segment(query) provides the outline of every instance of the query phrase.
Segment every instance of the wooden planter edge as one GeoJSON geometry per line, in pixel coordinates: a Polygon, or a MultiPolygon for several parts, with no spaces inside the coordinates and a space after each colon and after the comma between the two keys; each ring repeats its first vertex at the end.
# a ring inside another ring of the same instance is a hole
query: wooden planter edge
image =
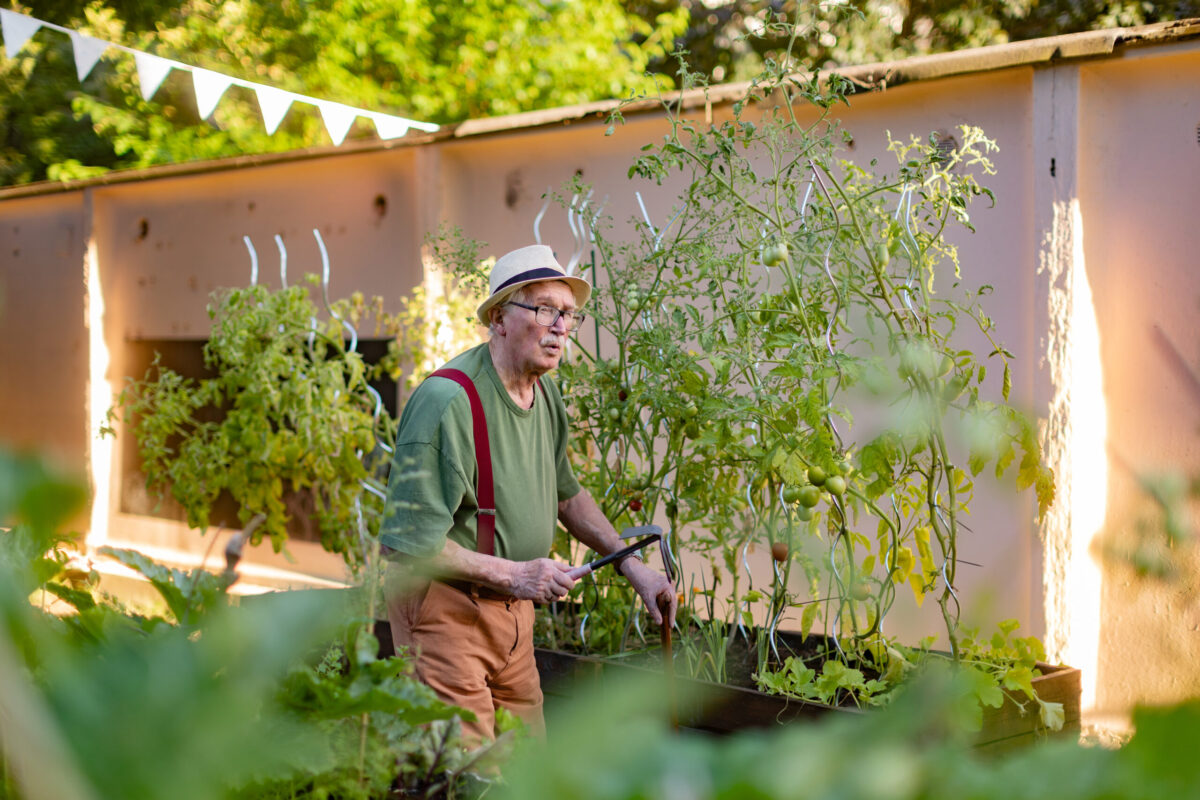
{"type": "MultiPolygon", "coordinates": [[[[681,677],[676,677],[680,692],[679,721],[682,727],[720,734],[750,729],[766,728],[799,720],[819,718],[831,713],[870,713],[859,709],[837,707],[769,694],[752,689],[681,677]]],[[[999,709],[984,708],[982,729],[973,742],[977,748],[988,753],[997,753],[1050,737],[1078,736],[1080,728],[1080,671],[1074,668],[1038,663],[1041,674],[1032,681],[1040,700],[1063,703],[1064,725],[1060,731],[1053,732],[1041,726],[1036,703],[1028,700],[1023,708],[1008,698],[999,709]]],[[[617,684],[633,675],[649,676],[659,674],[657,670],[598,658],[539,648],[536,656],[544,691],[549,697],[562,696],[565,683],[578,682],[602,687],[610,680],[617,684]]]]}

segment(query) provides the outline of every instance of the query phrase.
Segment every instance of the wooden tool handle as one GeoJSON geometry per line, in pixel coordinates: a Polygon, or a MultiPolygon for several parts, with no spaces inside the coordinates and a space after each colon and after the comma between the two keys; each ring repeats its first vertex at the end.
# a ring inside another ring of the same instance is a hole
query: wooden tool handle
{"type": "Polygon", "coordinates": [[[667,684],[668,711],[671,727],[676,730],[679,728],[674,676],[672,641],[672,632],[669,619],[670,605],[670,598],[660,596],[657,601],[658,608],[662,617],[661,630],[661,636],[665,675],[667,684]]]}

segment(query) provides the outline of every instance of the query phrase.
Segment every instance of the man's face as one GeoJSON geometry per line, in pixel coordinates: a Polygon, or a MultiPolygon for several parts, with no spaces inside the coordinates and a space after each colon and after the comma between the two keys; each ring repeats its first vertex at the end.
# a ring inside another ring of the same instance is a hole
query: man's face
{"type": "MultiPolygon", "coordinates": [[[[561,315],[549,328],[538,324],[535,311],[513,305],[503,307],[503,347],[507,350],[515,364],[523,370],[541,374],[556,368],[562,356],[568,333],[566,324],[561,315]]],[[[529,306],[548,306],[564,311],[576,311],[574,295],[570,287],[561,281],[547,281],[529,285],[518,300],[529,306]]]]}

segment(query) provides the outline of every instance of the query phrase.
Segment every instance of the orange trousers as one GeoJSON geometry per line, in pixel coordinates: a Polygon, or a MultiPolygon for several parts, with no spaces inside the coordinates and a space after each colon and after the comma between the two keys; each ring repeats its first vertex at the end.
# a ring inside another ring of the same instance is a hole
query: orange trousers
{"type": "Polygon", "coordinates": [[[464,738],[477,741],[495,738],[495,711],[503,707],[522,719],[535,735],[544,736],[543,699],[533,646],[534,607],[531,601],[466,591],[435,580],[422,589],[388,593],[388,614],[395,645],[407,645],[415,655],[416,675],[436,692],[440,699],[475,713],[475,722],[463,721],[464,738]]]}

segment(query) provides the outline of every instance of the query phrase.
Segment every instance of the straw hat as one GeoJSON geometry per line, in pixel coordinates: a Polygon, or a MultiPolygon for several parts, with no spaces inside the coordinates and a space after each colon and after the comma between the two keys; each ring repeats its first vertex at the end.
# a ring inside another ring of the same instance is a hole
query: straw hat
{"type": "Polygon", "coordinates": [[[590,296],[592,286],[582,278],[567,275],[564,269],[557,261],[550,247],[543,245],[530,245],[505,254],[497,260],[490,273],[490,296],[477,308],[477,316],[484,325],[489,325],[488,313],[492,308],[504,302],[520,287],[528,284],[551,280],[561,280],[568,284],[574,293],[576,308],[582,308],[590,296]]]}

